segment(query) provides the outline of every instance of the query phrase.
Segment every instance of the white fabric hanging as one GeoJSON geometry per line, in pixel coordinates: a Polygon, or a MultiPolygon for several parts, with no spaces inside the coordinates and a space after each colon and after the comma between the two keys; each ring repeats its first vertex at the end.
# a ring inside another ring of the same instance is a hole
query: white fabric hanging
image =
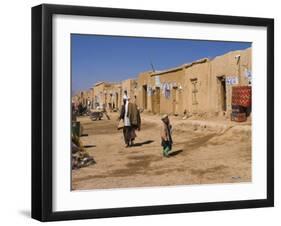
{"type": "Polygon", "coordinates": [[[125,106],[125,111],[124,122],[124,126],[131,126],[129,118],[127,115],[128,115],[128,106],[129,102],[127,99],[125,106]]]}

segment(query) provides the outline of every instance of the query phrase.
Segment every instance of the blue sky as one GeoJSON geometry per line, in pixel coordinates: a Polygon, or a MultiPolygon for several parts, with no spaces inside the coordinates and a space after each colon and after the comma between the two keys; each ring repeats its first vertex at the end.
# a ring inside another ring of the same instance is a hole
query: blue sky
{"type": "Polygon", "coordinates": [[[169,39],[130,37],[114,36],[92,35],[87,35],[71,34],[72,68],[72,91],[75,92],[92,87],[95,82],[102,81],[121,81],[126,79],[136,77],[141,72],[151,70],[151,62],[156,70],[160,70],[167,69],[178,66],[182,64],[191,62],[205,57],[212,58],[216,56],[221,55],[230,51],[244,49],[250,47],[252,43],[242,42],[234,42],[195,40],[169,39]]]}

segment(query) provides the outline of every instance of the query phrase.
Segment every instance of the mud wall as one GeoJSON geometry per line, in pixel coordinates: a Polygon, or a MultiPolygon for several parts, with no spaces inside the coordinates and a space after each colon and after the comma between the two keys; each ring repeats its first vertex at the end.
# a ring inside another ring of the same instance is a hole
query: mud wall
{"type": "Polygon", "coordinates": [[[209,111],[219,112],[222,111],[222,102],[220,85],[220,80],[221,78],[225,79],[226,83],[226,112],[231,112],[231,106],[232,86],[243,85],[249,85],[249,80],[247,77],[247,71],[251,72],[252,68],[252,59],[251,48],[248,49],[240,51],[236,51],[230,52],[222,56],[219,56],[213,59],[210,63],[210,77],[211,81],[210,82],[210,96],[213,101],[210,101],[209,111]]]}
{"type": "Polygon", "coordinates": [[[231,110],[231,94],[232,86],[245,85],[250,85],[251,81],[252,67],[252,48],[247,48],[249,49],[233,51],[210,60],[206,59],[201,60],[175,68],[160,72],[153,72],[149,71],[140,73],[136,80],[132,79],[128,79],[121,82],[121,84],[101,83],[93,87],[92,93],[80,92],[75,99],[85,104],[88,96],[101,104],[113,103],[116,107],[120,108],[125,89],[133,102],[135,100],[138,106],[146,111],[158,114],[170,114],[183,115],[184,111],[193,114],[203,114],[216,115],[221,113],[225,114],[229,114],[231,110]]]}
{"type": "Polygon", "coordinates": [[[135,102],[137,98],[137,81],[133,79],[128,79],[126,80],[125,80],[121,82],[122,96],[124,95],[124,91],[126,90],[127,91],[127,95],[130,97],[132,102],[135,102]]]}
{"type": "MultiPolygon", "coordinates": [[[[182,114],[183,112],[183,104],[184,98],[182,90],[183,89],[184,81],[184,72],[183,68],[180,68],[174,71],[168,71],[164,73],[157,75],[157,74],[152,77],[153,78],[157,80],[157,76],[159,76],[160,84],[161,82],[160,89],[160,112],[155,112],[153,113],[158,113],[165,114],[163,113],[172,114],[182,114]]],[[[153,89],[154,91],[156,86],[154,86],[153,89]]]]}

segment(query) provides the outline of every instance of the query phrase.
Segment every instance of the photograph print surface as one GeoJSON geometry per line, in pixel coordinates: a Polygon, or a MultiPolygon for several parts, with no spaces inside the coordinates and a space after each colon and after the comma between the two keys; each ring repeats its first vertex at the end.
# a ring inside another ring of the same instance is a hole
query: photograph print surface
{"type": "Polygon", "coordinates": [[[252,104],[252,44],[248,42],[216,41],[141,37],[112,36],[85,34],[72,34],[71,39],[72,119],[71,150],[72,190],[111,189],[141,187],[234,183],[251,182],[252,172],[252,118],[251,114],[252,104]]]}

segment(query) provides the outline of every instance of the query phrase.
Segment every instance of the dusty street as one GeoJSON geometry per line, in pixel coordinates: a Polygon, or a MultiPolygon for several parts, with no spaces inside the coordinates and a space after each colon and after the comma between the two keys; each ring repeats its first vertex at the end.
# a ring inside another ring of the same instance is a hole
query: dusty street
{"type": "Polygon", "coordinates": [[[88,189],[117,188],[151,186],[183,185],[190,184],[224,183],[243,182],[247,182],[251,181],[251,125],[248,123],[233,123],[229,121],[203,121],[189,119],[183,120],[179,117],[171,117],[171,122],[173,126],[173,152],[169,158],[162,157],[162,148],[160,145],[160,116],[155,116],[142,114],[142,128],[140,132],[137,131],[137,136],[134,147],[125,148],[122,132],[117,130],[117,113],[110,113],[111,120],[107,120],[105,116],[101,121],[91,121],[87,116],[78,118],[84,128],[83,132],[86,136],[81,136],[81,140],[88,153],[94,157],[96,164],[87,167],[72,171],[72,186],[73,190],[88,189]]]}

